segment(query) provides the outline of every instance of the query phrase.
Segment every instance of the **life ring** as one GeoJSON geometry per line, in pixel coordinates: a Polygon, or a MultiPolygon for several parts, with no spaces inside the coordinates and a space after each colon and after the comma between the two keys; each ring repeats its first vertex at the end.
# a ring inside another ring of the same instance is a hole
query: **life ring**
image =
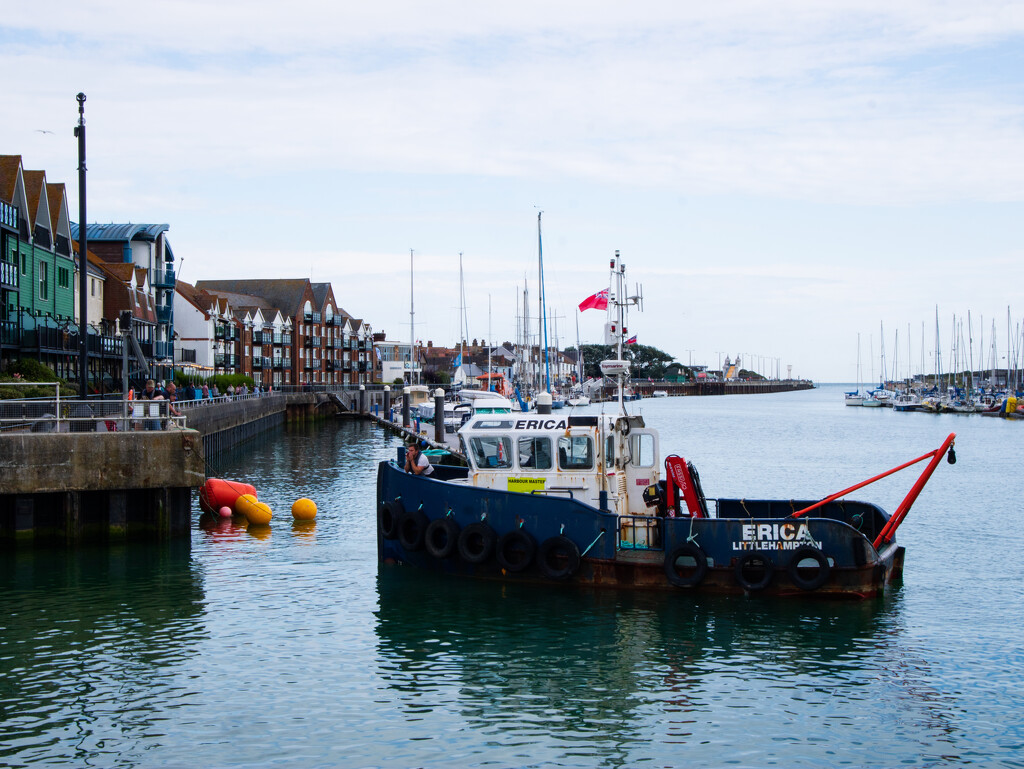
{"type": "Polygon", "coordinates": [[[547,539],[539,546],[538,562],[541,570],[547,578],[557,580],[566,579],[576,572],[580,564],[581,555],[578,546],[570,539],[561,534],[547,539]]]}
{"type": "Polygon", "coordinates": [[[773,577],[774,567],[772,560],[766,552],[760,551],[751,551],[743,554],[736,563],[735,570],[736,580],[744,590],[752,592],[761,590],[768,586],[773,577]],[[753,577],[746,572],[750,569],[756,572],[759,567],[762,572],[759,578],[753,577]]]}
{"type": "Polygon", "coordinates": [[[537,548],[534,538],[527,532],[518,528],[503,534],[498,541],[496,552],[497,559],[502,568],[509,572],[517,573],[526,569],[532,561],[537,548]]]}
{"type": "Polygon", "coordinates": [[[669,582],[678,587],[694,587],[700,584],[704,579],[708,571],[707,554],[697,545],[690,542],[685,542],[676,546],[667,554],[664,564],[665,573],[669,582]],[[682,558],[692,559],[693,563],[691,568],[688,563],[680,564],[678,560],[682,558]]]}
{"type": "Polygon", "coordinates": [[[787,565],[787,572],[792,582],[798,587],[806,591],[814,591],[823,586],[830,576],[831,566],[820,549],[808,545],[797,548],[793,553],[787,565]],[[801,562],[809,559],[816,562],[816,567],[801,567],[801,562]],[[806,571],[811,571],[812,576],[807,576],[806,571]]]}
{"type": "Polygon", "coordinates": [[[460,531],[458,526],[452,518],[445,516],[445,517],[433,520],[428,525],[425,532],[424,543],[425,548],[432,557],[442,559],[450,557],[456,550],[460,531]]]}
{"type": "Polygon", "coordinates": [[[458,537],[457,544],[459,555],[465,561],[472,564],[481,564],[488,560],[494,548],[497,538],[495,531],[488,524],[481,522],[474,522],[463,528],[458,537]]]}
{"type": "Polygon", "coordinates": [[[382,503],[378,511],[378,527],[384,539],[395,539],[398,534],[398,524],[401,517],[405,512],[404,507],[399,499],[382,503]]]}
{"type": "Polygon", "coordinates": [[[398,539],[403,549],[409,552],[417,551],[423,547],[426,529],[429,522],[426,515],[419,510],[415,510],[406,513],[399,518],[398,527],[398,539]]]}

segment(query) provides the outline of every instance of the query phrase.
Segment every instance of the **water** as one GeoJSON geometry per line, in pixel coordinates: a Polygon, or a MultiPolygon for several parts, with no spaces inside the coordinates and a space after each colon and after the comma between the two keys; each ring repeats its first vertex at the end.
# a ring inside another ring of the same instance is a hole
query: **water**
{"type": "MultiPolygon", "coordinates": [[[[820,497],[927,452],[956,430],[958,465],[942,464],[898,534],[907,551],[905,582],[875,602],[815,602],[598,591],[461,582],[375,562],[375,462],[393,456],[397,440],[368,425],[342,423],[280,431],[218,461],[224,476],[253,482],[276,512],[270,531],[195,527],[191,543],[4,554],[0,571],[0,766],[190,767],[821,766],[1024,766],[1021,519],[1018,484],[1024,425],[994,419],[845,408],[839,386],[806,393],[650,400],[635,404],[662,431],[663,447],[695,461],[708,495],[820,497]],[[299,495],[315,499],[321,509],[314,526],[292,525],[288,509],[299,495]]],[[[917,474],[912,470],[852,495],[894,508],[917,474]]]]}

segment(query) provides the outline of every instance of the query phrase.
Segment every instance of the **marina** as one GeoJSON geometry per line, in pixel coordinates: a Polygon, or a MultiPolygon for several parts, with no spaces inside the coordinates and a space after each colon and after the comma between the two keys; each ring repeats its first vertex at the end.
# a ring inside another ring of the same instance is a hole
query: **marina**
{"type": "MultiPolygon", "coordinates": [[[[706,493],[732,497],[756,485],[774,497],[798,491],[811,498],[835,489],[837,467],[863,478],[903,461],[909,445],[936,445],[955,428],[959,462],[934,474],[899,535],[909,554],[903,580],[867,601],[804,601],[681,593],[657,594],[467,581],[377,562],[374,513],[377,464],[394,456],[402,437],[367,422],[295,423],[213,458],[220,475],[253,483],[276,514],[271,526],[246,528],[229,522],[201,528],[197,502],[189,545],[175,543],[11,553],[0,575],[5,596],[0,651],[5,717],[0,724],[0,762],[16,768],[51,762],[124,766],[227,765],[438,767],[462,764],[597,766],[696,763],[811,767],[849,762],[868,767],[1014,765],[1024,736],[1016,716],[1024,704],[1017,682],[1020,609],[1008,596],[1023,577],[1016,555],[1024,545],[1019,508],[1005,479],[1014,475],[1024,442],[1017,424],[944,415],[908,421],[890,410],[835,409],[841,385],[784,394],[642,400],[637,406],[645,419],[698,465],[706,493]],[[320,512],[312,525],[288,521],[287,509],[300,495],[316,500],[320,512]],[[864,724],[888,723],[865,745],[864,724]]],[[[893,510],[906,486],[884,480],[878,500],[893,510]]]]}

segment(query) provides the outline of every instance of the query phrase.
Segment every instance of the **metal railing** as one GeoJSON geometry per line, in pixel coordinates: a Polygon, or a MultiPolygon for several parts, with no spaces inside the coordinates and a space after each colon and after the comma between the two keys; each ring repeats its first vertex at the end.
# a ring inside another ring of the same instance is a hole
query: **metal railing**
{"type": "Polygon", "coordinates": [[[186,417],[181,414],[177,404],[166,400],[81,400],[77,398],[61,397],[59,382],[5,382],[2,386],[55,387],[55,397],[0,400],[0,432],[31,432],[35,433],[70,432],[110,432],[140,430],[182,429],[186,427],[186,417]],[[179,413],[172,413],[172,408],[179,413]]]}

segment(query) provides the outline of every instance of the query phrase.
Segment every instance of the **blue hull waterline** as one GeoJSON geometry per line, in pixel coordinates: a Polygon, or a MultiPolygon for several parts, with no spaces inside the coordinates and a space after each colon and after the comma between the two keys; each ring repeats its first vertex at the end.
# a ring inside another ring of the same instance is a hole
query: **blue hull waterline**
{"type": "Polygon", "coordinates": [[[871,543],[891,516],[874,504],[844,500],[832,502],[798,520],[789,516],[816,501],[719,499],[710,502],[718,518],[620,516],[570,498],[483,489],[450,482],[468,472],[465,468],[436,466],[436,479],[408,474],[392,461],[378,467],[378,553],[382,563],[407,565],[465,577],[533,582],[569,582],[585,585],[668,590],[688,589],[724,593],[761,592],[771,594],[873,596],[902,574],[904,549],[893,542],[877,551],[871,543]]]}

